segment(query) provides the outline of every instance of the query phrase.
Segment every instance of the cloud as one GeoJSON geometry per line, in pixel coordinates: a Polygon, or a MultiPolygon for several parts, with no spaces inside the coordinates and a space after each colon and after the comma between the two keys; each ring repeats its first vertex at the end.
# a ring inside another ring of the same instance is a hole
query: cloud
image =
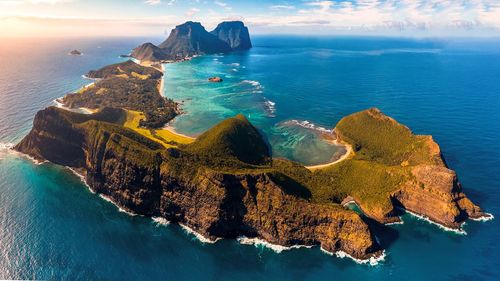
{"type": "Polygon", "coordinates": [[[147,4],[150,5],[157,5],[161,3],[161,0],[147,0],[143,2],[147,4]]]}
{"type": "Polygon", "coordinates": [[[224,7],[228,6],[228,4],[224,2],[220,1],[214,1],[214,4],[220,6],[220,7],[224,7]]]}
{"type": "Polygon", "coordinates": [[[292,5],[273,5],[269,7],[271,10],[294,10],[296,7],[292,5]]]}
{"type": "Polygon", "coordinates": [[[0,7],[1,5],[8,6],[12,6],[28,4],[48,4],[52,5],[73,2],[73,0],[0,0],[0,7]]]}
{"type": "Polygon", "coordinates": [[[196,8],[192,8],[190,9],[186,12],[186,16],[191,17],[197,13],[200,12],[200,9],[196,8]]]}

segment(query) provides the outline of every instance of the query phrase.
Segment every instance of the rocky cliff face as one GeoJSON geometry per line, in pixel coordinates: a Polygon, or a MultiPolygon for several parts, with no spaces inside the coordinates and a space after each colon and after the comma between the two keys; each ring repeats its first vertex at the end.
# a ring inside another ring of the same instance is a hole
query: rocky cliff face
{"type": "Polygon", "coordinates": [[[259,158],[244,156],[245,150],[236,151],[239,138],[247,136],[255,146],[265,145],[257,131],[244,117],[238,117],[220,125],[191,148],[189,146],[164,150],[160,145],[117,124],[119,119],[102,120],[102,114],[82,115],[55,108],[49,108],[37,113],[32,130],[15,149],[40,159],[46,159],[58,164],[78,168],[84,172],[86,180],[93,190],[108,196],[119,205],[136,213],[151,216],[161,216],[169,220],[187,225],[211,240],[217,237],[234,238],[243,235],[250,237],[259,237],[273,243],[286,246],[297,245],[319,245],[327,251],[343,251],[357,258],[364,259],[379,255],[380,250],[367,224],[354,212],[335,204],[313,203],[289,190],[270,168],[268,161],[269,155],[267,148],[254,147],[249,153],[263,154],[259,158]],[[214,158],[225,152],[224,159],[214,163],[214,158]],[[206,139],[218,144],[206,147],[206,139]],[[205,150],[218,150],[215,154],[205,150]],[[251,159],[253,163],[245,163],[246,159],[251,159]]]}
{"type": "Polygon", "coordinates": [[[252,47],[248,30],[241,21],[228,22],[224,22],[218,25],[216,29],[208,33],[200,23],[190,21],[183,24],[176,26],[171,32],[169,36],[164,42],[157,46],[151,43],[146,43],[139,46],[133,50],[131,56],[137,59],[145,61],[178,60],[198,55],[221,53],[226,53],[232,51],[246,50],[252,47]]]}
{"type": "Polygon", "coordinates": [[[232,21],[230,22],[223,22],[218,25],[211,33],[218,37],[221,40],[225,42],[230,46],[232,50],[246,50],[252,48],[252,45],[249,34],[248,29],[241,21],[232,21]]]}
{"type": "Polygon", "coordinates": [[[219,53],[223,53],[231,51],[230,46],[225,42],[221,40],[214,35],[207,32],[201,24],[197,22],[188,22],[177,26],[171,32],[168,38],[162,43],[159,46],[164,52],[178,58],[182,58],[188,56],[219,53]]]}

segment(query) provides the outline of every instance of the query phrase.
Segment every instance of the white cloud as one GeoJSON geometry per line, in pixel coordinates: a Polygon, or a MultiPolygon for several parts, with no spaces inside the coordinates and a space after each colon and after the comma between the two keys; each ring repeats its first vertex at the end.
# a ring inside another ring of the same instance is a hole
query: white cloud
{"type": "Polygon", "coordinates": [[[291,5],[273,5],[269,7],[272,10],[292,10],[296,8],[295,6],[291,5]]]}
{"type": "Polygon", "coordinates": [[[225,7],[229,5],[228,4],[224,2],[220,1],[214,1],[214,5],[215,4],[221,7],[225,7]]]}
{"type": "Polygon", "coordinates": [[[72,2],[74,0],[0,0],[0,6],[2,5],[7,6],[11,6],[27,4],[48,4],[52,5],[66,3],[72,2]]]}
{"type": "Polygon", "coordinates": [[[197,13],[200,12],[200,9],[196,8],[192,8],[190,9],[186,12],[186,16],[191,17],[197,13]]]}
{"type": "Polygon", "coordinates": [[[147,4],[150,5],[157,5],[161,3],[161,0],[147,0],[143,2],[147,4]]]}

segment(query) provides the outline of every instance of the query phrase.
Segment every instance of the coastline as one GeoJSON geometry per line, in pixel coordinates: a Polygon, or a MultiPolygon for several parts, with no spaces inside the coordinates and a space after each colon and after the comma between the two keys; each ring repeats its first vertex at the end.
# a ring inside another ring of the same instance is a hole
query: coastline
{"type": "Polygon", "coordinates": [[[354,152],[351,145],[347,143],[338,140],[338,137],[332,141],[332,143],[339,146],[343,146],[346,148],[346,152],[339,158],[332,162],[327,163],[323,164],[314,165],[306,166],[304,167],[312,171],[332,166],[347,159],[354,154],[354,152]]]}

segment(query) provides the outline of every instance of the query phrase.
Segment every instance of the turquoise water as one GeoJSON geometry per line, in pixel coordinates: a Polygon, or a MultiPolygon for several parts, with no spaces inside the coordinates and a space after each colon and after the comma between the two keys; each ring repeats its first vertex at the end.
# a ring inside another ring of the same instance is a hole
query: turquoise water
{"type": "MultiPolygon", "coordinates": [[[[449,166],[456,170],[469,197],[498,218],[500,195],[500,143],[500,40],[418,40],[369,38],[255,37],[252,51],[222,57],[208,56],[184,63],[167,66],[166,95],[183,102],[186,113],[172,124],[181,132],[196,135],[223,118],[243,112],[268,135],[275,155],[313,163],[330,158],[336,149],[318,138],[318,129],[306,129],[290,121],[308,121],[316,127],[332,128],[341,117],[356,111],[375,106],[407,125],[419,134],[432,134],[441,147],[449,166]],[[226,79],[222,84],[209,84],[205,79],[216,74],[226,79]],[[266,101],[275,102],[274,111],[266,106],[266,101]]],[[[394,225],[375,231],[388,252],[385,261],[374,268],[324,254],[318,248],[289,250],[278,254],[268,249],[239,244],[235,241],[223,240],[213,244],[203,244],[176,225],[160,225],[145,217],[128,215],[89,191],[72,172],[50,164],[34,165],[31,161],[0,148],[0,279],[19,279],[206,280],[499,280],[500,248],[497,243],[500,226],[497,219],[484,223],[470,221],[465,226],[466,236],[446,232],[434,225],[405,215],[403,225],[394,225]]],[[[89,82],[81,77],[87,70],[123,60],[117,57],[146,39],[121,39],[51,40],[4,43],[0,45],[0,147],[17,141],[29,131],[35,111],[52,104],[52,100],[89,82]],[[79,48],[86,54],[81,57],[66,57],[67,50],[79,48]]]]}

